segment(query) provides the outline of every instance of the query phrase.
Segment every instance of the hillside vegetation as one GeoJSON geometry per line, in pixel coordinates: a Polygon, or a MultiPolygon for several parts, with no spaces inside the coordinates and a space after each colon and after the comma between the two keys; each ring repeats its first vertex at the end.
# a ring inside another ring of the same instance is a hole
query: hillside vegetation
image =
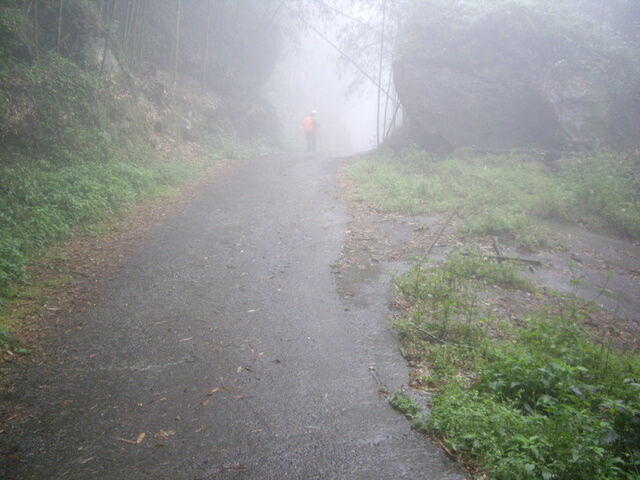
{"type": "MultiPolygon", "coordinates": [[[[75,231],[86,232],[147,196],[163,193],[177,184],[193,179],[204,167],[225,158],[236,157],[278,135],[278,120],[272,108],[260,97],[259,90],[273,66],[279,47],[279,24],[267,21],[270,7],[257,9],[250,1],[239,7],[217,2],[178,2],[65,0],[61,1],[0,1],[0,233],[0,307],[14,295],[16,287],[29,281],[25,267],[46,246],[66,239],[75,231]],[[266,38],[249,46],[246,28],[266,38]]],[[[10,342],[10,335],[0,327],[0,342],[10,342]]]]}

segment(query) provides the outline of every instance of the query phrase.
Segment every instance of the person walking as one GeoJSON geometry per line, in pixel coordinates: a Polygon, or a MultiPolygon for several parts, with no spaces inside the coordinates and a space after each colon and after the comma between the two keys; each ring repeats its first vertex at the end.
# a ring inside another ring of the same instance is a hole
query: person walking
{"type": "Polygon", "coordinates": [[[316,150],[317,146],[317,138],[318,130],[320,126],[317,118],[317,114],[316,110],[312,110],[309,115],[304,118],[302,122],[303,129],[305,133],[306,137],[307,147],[307,151],[311,152],[316,150]]]}

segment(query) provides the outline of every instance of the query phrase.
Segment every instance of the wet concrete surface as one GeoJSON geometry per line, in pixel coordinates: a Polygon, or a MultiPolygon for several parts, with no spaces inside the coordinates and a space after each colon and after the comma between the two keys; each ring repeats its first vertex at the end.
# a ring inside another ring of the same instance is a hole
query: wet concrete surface
{"type": "Polygon", "coordinates": [[[581,227],[564,225],[559,223],[547,221],[545,226],[566,244],[566,251],[544,252],[538,256],[544,266],[531,275],[533,280],[554,290],[574,294],[614,313],[619,317],[625,319],[634,324],[640,326],[640,246],[625,240],[587,231],[581,227]]]}
{"type": "Polygon", "coordinates": [[[147,241],[131,252],[122,271],[109,280],[102,303],[75,316],[48,340],[49,361],[13,373],[21,388],[4,400],[27,409],[33,417],[8,435],[0,435],[0,448],[16,452],[0,459],[0,477],[4,479],[363,479],[461,479],[466,477],[431,444],[412,431],[403,416],[393,410],[379,392],[380,382],[392,390],[407,383],[408,371],[393,334],[386,328],[388,283],[377,279],[351,296],[339,293],[330,266],[340,258],[348,219],[346,207],[335,199],[335,174],[339,162],[323,155],[268,157],[242,162],[192,199],[185,211],[155,228],[147,241]]]}

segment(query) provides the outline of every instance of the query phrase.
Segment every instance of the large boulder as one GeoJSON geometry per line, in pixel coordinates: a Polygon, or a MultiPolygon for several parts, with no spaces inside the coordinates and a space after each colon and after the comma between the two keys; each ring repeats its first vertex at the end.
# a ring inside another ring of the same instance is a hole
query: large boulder
{"type": "Polygon", "coordinates": [[[450,147],[475,146],[487,148],[533,148],[548,149],[593,147],[603,142],[608,130],[609,100],[613,82],[608,76],[608,69],[617,68],[613,59],[594,55],[590,48],[601,48],[588,30],[539,10],[513,4],[471,14],[460,7],[433,2],[420,3],[401,33],[394,65],[394,78],[399,97],[402,103],[408,132],[413,141],[425,148],[438,149],[445,145],[450,147]]]}

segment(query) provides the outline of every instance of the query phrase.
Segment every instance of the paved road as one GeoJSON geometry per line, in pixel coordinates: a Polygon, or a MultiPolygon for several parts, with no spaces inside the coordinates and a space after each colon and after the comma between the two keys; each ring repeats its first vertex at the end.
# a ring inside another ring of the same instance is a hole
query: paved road
{"type": "Polygon", "coordinates": [[[262,158],[239,163],[192,199],[183,212],[159,225],[130,256],[105,293],[103,303],[70,320],[84,326],[50,339],[50,351],[59,353],[59,363],[37,367],[27,373],[18,402],[31,404],[37,414],[10,443],[20,445],[20,462],[3,457],[0,477],[10,479],[165,479],[170,480],[215,479],[462,479],[459,470],[409,428],[408,422],[381,397],[370,367],[374,365],[381,381],[393,388],[406,383],[407,371],[392,334],[386,328],[385,298],[376,296],[355,302],[340,297],[329,267],[338,260],[348,220],[345,207],[334,198],[334,179],[338,161],[319,155],[262,158]]]}

